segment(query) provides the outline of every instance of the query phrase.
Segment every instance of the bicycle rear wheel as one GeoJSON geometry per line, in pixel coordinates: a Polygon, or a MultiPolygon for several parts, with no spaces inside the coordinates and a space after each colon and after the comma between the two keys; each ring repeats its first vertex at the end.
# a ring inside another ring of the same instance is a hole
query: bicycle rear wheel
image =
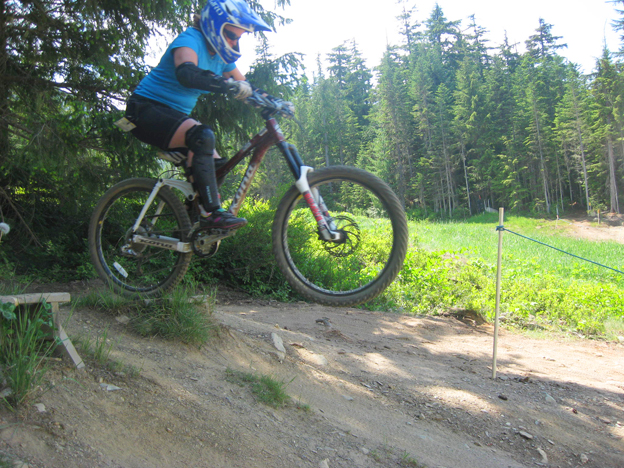
{"type": "MultiPolygon", "coordinates": [[[[157,180],[144,178],[136,178],[124,181],[110,188],[99,201],[91,218],[89,229],[89,249],[92,261],[99,276],[118,293],[131,296],[150,297],[159,296],[171,289],[181,280],[188,268],[192,253],[182,253],[154,246],[132,242],[133,227],[157,180]]],[[[185,208],[173,192],[167,187],[162,187],[146,214],[136,234],[148,237],[164,236],[186,242],[191,228],[191,223],[185,208]]]]}
{"type": "Polygon", "coordinates": [[[273,226],[273,251],[279,267],[289,283],[296,291],[309,300],[326,305],[349,306],[369,301],[385,290],[396,277],[402,267],[408,244],[408,232],[405,214],[400,202],[387,184],[375,176],[361,169],[345,166],[333,166],[308,173],[309,186],[318,189],[344,240],[338,243],[320,240],[317,224],[307,204],[296,187],[292,186],[281,201],[275,216],[273,226]]]}

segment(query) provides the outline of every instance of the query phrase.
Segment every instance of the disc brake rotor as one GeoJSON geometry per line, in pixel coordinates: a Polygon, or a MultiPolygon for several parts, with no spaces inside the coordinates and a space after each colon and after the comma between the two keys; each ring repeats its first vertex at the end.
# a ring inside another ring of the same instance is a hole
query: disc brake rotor
{"type": "Polygon", "coordinates": [[[338,242],[327,241],[323,243],[323,246],[329,254],[337,258],[346,257],[354,253],[358,248],[360,241],[360,229],[357,223],[352,218],[345,216],[338,216],[333,219],[337,227],[336,231],[340,233],[341,238],[338,242]]]}

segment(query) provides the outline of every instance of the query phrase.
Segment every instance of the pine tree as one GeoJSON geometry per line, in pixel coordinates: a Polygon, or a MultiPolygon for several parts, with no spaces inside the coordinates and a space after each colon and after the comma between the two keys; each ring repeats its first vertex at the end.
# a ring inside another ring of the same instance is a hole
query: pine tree
{"type": "Polygon", "coordinates": [[[573,189],[575,178],[572,169],[580,176],[579,184],[584,192],[584,204],[587,210],[590,208],[590,198],[587,164],[588,131],[589,133],[587,114],[588,105],[587,84],[574,65],[569,65],[567,71],[565,93],[557,108],[555,122],[557,135],[567,163],[569,157],[574,161],[573,168],[567,165],[570,196],[571,202],[575,199],[573,189]]]}
{"type": "Polygon", "coordinates": [[[350,53],[345,86],[345,98],[351,110],[357,119],[361,131],[369,124],[368,115],[371,109],[372,72],[367,67],[361,55],[356,42],[352,41],[350,45],[350,53]]]}
{"type": "MultiPolygon", "coordinates": [[[[151,39],[156,34],[174,35],[190,25],[198,2],[183,0],[81,2],[77,1],[43,0],[35,2],[20,0],[0,0],[0,211],[12,224],[16,234],[8,239],[11,255],[39,255],[42,259],[54,252],[64,259],[70,259],[61,245],[83,252],[84,231],[94,200],[112,181],[136,175],[150,175],[159,168],[152,150],[113,127],[113,122],[122,117],[125,99],[149,70],[144,60],[151,39]],[[49,244],[45,249],[26,248],[29,242],[38,245],[49,244]],[[54,239],[54,249],[50,248],[50,239],[54,239]]],[[[220,135],[239,132],[240,122],[226,119],[205,122],[221,130],[220,135]]],[[[251,2],[270,25],[285,21],[280,16],[264,10],[256,1],[251,2]]],[[[278,0],[277,5],[284,5],[289,0],[278,0]]]]}
{"type": "Polygon", "coordinates": [[[379,83],[377,88],[378,104],[377,119],[382,136],[388,144],[385,154],[392,162],[394,169],[392,176],[393,182],[401,201],[405,202],[408,192],[408,185],[410,180],[411,140],[411,122],[410,109],[412,105],[409,96],[406,76],[407,72],[405,62],[395,48],[388,48],[384,54],[379,70],[379,83]]]}
{"type": "Polygon", "coordinates": [[[484,83],[482,78],[481,59],[479,51],[475,54],[467,55],[461,63],[456,76],[456,88],[454,92],[453,119],[453,127],[455,136],[458,141],[459,150],[462,162],[468,212],[472,214],[471,192],[468,165],[468,156],[477,157],[484,153],[482,141],[485,115],[483,114],[484,106],[484,98],[483,93],[484,83]]]}
{"type": "Polygon", "coordinates": [[[621,75],[612,61],[610,52],[605,48],[602,56],[598,63],[598,70],[593,85],[593,93],[595,100],[593,112],[596,123],[594,127],[594,134],[602,142],[606,157],[607,184],[610,210],[616,213],[620,213],[619,204],[619,188],[618,181],[622,181],[622,167],[618,157],[616,143],[619,139],[621,143],[620,153],[624,154],[622,111],[622,94],[624,90],[624,83],[621,75]]]}
{"type": "Polygon", "coordinates": [[[518,90],[523,88],[516,83],[520,58],[519,54],[514,53],[506,38],[498,53],[494,56],[484,73],[486,90],[484,108],[487,115],[487,123],[484,127],[483,137],[487,143],[487,148],[476,166],[477,177],[476,186],[483,203],[491,204],[495,202],[513,209],[525,208],[530,200],[530,194],[526,186],[525,180],[527,169],[525,158],[520,157],[524,154],[524,127],[517,111],[517,100],[518,90]]]}
{"type": "Polygon", "coordinates": [[[550,213],[552,201],[553,181],[557,180],[554,174],[559,173],[556,155],[556,146],[552,138],[552,127],[554,120],[556,107],[563,94],[563,84],[564,68],[562,58],[554,52],[565,46],[557,43],[559,37],[553,36],[551,32],[552,26],[540,19],[538,28],[535,35],[531,36],[526,42],[528,52],[524,55],[521,65],[521,88],[518,88],[521,107],[526,123],[526,129],[528,133],[526,139],[526,147],[535,160],[533,165],[534,174],[539,174],[539,177],[543,199],[540,199],[535,193],[535,200],[538,207],[543,203],[546,212],[550,213]]]}

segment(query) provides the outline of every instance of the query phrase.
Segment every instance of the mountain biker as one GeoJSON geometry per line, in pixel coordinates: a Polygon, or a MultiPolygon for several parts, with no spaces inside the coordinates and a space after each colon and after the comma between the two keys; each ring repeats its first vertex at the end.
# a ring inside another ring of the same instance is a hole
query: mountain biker
{"type": "Polygon", "coordinates": [[[215,163],[221,167],[228,159],[219,157],[215,149],[215,135],[209,127],[189,117],[200,95],[213,92],[229,94],[238,100],[245,100],[255,89],[238,69],[235,63],[240,56],[239,41],[245,32],[270,31],[270,27],[242,0],[209,0],[199,15],[195,15],[194,25],[179,35],[169,46],[159,63],[140,83],[128,100],[125,117],[135,126],[131,131],[137,139],[166,151],[174,150],[188,154],[186,166],[195,190],[199,193],[200,211],[200,228],[205,229],[236,229],[248,223],[246,219],[237,217],[221,208],[215,171],[215,163]]]}

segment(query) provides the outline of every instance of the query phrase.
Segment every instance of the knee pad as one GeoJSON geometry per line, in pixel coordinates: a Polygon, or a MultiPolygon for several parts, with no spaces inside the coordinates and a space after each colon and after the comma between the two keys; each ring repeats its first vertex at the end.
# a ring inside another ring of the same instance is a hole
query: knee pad
{"type": "Polygon", "coordinates": [[[207,125],[196,125],[189,129],[186,134],[185,141],[186,146],[196,155],[203,155],[212,156],[215,148],[215,136],[212,130],[207,125]]]}

